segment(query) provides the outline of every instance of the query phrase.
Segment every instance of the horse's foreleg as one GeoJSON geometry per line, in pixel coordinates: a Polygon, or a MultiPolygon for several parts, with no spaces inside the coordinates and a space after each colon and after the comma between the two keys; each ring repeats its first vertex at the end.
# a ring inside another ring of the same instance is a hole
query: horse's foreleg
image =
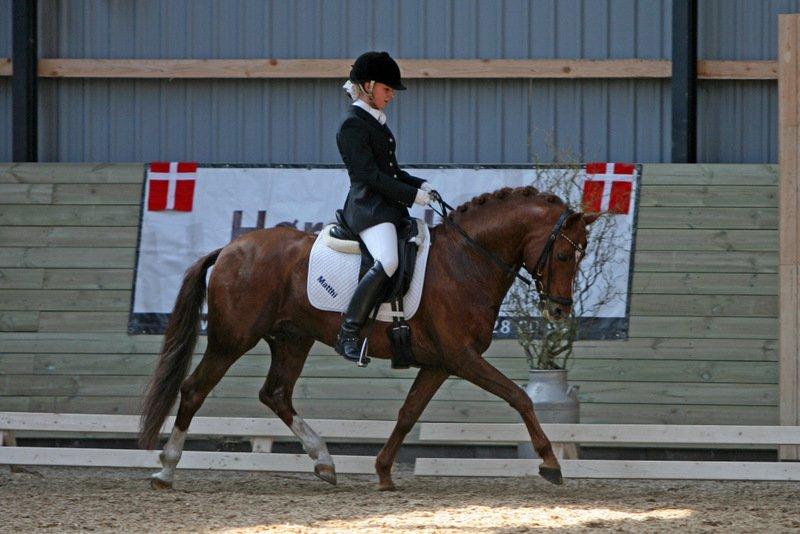
{"type": "Polygon", "coordinates": [[[181,387],[181,399],[175,423],[169,439],[159,456],[163,470],[150,476],[151,486],[155,489],[167,489],[172,487],[176,467],[181,457],[187,431],[193,417],[209,393],[241,354],[225,354],[212,350],[209,345],[198,367],[184,381],[181,387]]]}
{"type": "Polygon", "coordinates": [[[304,449],[315,462],[315,474],[323,480],[336,485],[336,476],[334,463],[325,443],[319,436],[295,411],[292,404],[292,395],[294,386],[301,372],[313,342],[313,338],[304,338],[280,336],[267,339],[271,352],[271,363],[267,378],[259,394],[259,399],[274,412],[292,431],[301,442],[304,449]]]}
{"type": "Polygon", "coordinates": [[[471,354],[465,356],[455,374],[469,381],[485,390],[498,396],[506,401],[519,412],[530,434],[533,446],[542,461],[539,470],[541,476],[554,484],[562,484],[562,479],[560,465],[552,450],[551,444],[540,425],[534,411],[533,403],[523,389],[504,375],[478,354],[471,354]]]}
{"type": "Polygon", "coordinates": [[[399,412],[397,422],[387,442],[376,457],[376,469],[379,479],[378,489],[383,491],[396,489],[391,477],[391,470],[396,454],[406,435],[410,431],[429,402],[449,374],[443,369],[422,368],[419,372],[399,412]]]}

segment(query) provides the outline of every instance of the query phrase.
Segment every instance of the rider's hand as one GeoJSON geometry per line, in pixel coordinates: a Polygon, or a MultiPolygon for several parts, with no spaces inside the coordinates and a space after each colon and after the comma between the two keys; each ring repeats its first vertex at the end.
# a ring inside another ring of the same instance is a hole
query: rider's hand
{"type": "Polygon", "coordinates": [[[419,187],[429,193],[434,190],[430,183],[428,182],[423,182],[421,186],[419,187]]]}
{"type": "Polygon", "coordinates": [[[426,206],[430,204],[432,200],[431,196],[429,192],[423,189],[418,189],[415,198],[414,203],[422,206],[426,206]]]}

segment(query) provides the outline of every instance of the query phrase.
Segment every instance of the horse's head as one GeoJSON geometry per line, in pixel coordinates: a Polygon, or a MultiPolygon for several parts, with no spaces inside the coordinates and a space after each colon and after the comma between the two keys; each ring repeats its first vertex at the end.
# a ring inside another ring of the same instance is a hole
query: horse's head
{"type": "Polygon", "coordinates": [[[537,239],[530,239],[524,249],[524,264],[533,277],[539,294],[539,309],[546,318],[559,321],[565,319],[571,312],[573,304],[572,297],[575,277],[581,260],[585,254],[587,243],[587,227],[598,218],[598,214],[587,214],[574,212],[563,205],[558,205],[559,215],[552,227],[542,229],[547,232],[542,245],[541,228],[537,239]]]}

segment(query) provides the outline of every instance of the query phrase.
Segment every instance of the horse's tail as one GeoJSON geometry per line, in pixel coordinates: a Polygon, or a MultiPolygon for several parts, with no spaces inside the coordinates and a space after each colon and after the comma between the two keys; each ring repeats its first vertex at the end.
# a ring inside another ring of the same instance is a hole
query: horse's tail
{"type": "Polygon", "coordinates": [[[156,446],[161,428],[177,397],[181,384],[186,376],[199,332],[200,314],[206,295],[206,272],[216,261],[222,249],[217,249],[192,265],[186,272],[166,329],[162,351],[142,404],[139,443],[142,448],[152,449],[156,446]]]}

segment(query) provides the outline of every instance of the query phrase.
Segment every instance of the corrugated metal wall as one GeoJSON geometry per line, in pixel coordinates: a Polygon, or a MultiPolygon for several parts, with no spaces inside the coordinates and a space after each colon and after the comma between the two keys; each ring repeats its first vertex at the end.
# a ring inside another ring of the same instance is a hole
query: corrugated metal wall
{"type": "MultiPolygon", "coordinates": [[[[225,1],[197,0],[107,2],[40,0],[41,53],[42,57],[99,58],[350,58],[367,49],[385,49],[402,58],[670,58],[671,0],[380,0],[225,1]]],[[[43,161],[146,161],[156,159],[251,162],[338,162],[333,133],[346,106],[338,81],[200,80],[44,80],[41,84],[41,116],[40,156],[43,161]]],[[[411,80],[409,88],[390,108],[390,121],[400,141],[401,162],[442,163],[551,161],[555,152],[568,152],[582,160],[670,161],[670,94],[668,81],[637,80],[531,81],[411,80]]],[[[774,82],[702,82],[699,98],[699,158],[705,162],[773,162],[777,160],[777,88],[774,82]]],[[[700,57],[719,59],[775,59],[777,43],[777,14],[800,11],[798,0],[700,0],[700,57]]],[[[0,0],[0,28],[10,27],[10,0],[0,0]]],[[[0,83],[0,102],[7,102],[7,78],[0,83]]],[[[9,128],[0,131],[3,146],[10,144],[9,128]]]]}

